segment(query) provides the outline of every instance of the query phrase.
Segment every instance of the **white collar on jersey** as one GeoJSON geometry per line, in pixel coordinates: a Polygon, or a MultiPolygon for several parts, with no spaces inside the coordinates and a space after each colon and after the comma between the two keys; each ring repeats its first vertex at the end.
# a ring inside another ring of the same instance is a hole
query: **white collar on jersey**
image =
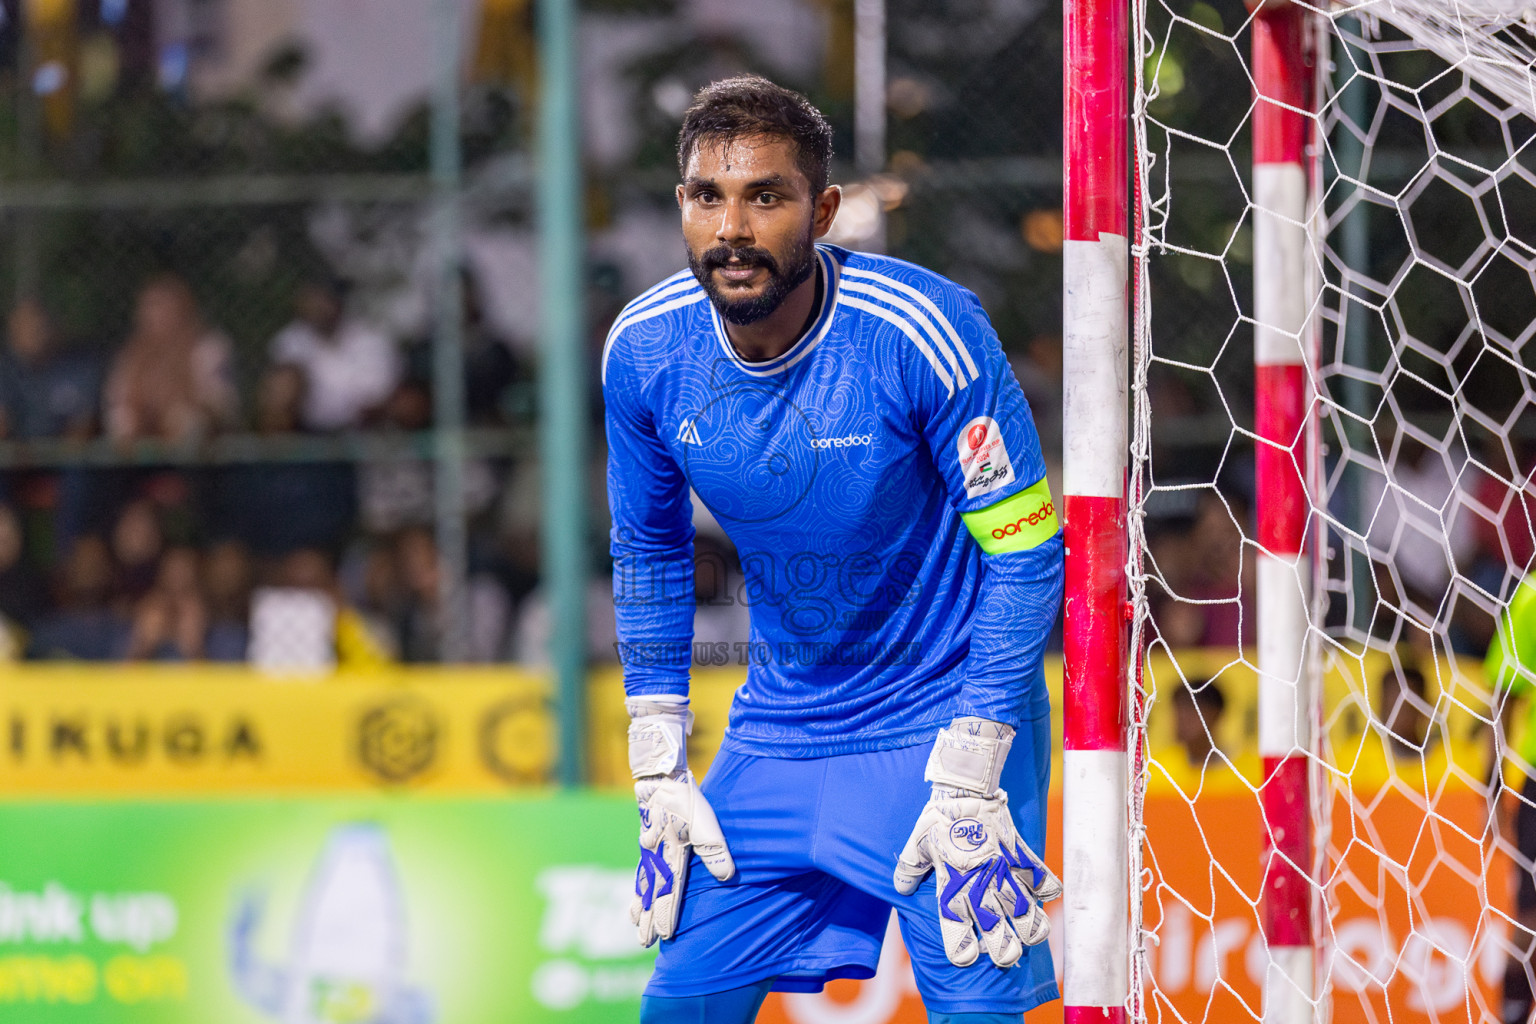
{"type": "Polygon", "coordinates": [[[800,338],[786,351],[773,359],[755,362],[743,359],[731,343],[718,311],[711,302],[709,308],[717,340],[730,359],[742,372],[759,377],[769,377],[788,369],[808,355],[824,338],[829,331],[838,299],[841,267],[837,260],[823,246],[816,246],[816,254],[820,260],[824,284],[821,309],[816,318],[800,338]]]}

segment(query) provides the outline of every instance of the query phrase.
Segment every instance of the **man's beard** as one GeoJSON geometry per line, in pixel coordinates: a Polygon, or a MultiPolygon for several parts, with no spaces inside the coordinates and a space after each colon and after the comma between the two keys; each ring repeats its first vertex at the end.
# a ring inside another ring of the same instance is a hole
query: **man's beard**
{"type": "Polygon", "coordinates": [[[812,235],[808,232],[804,239],[792,244],[783,267],[767,250],[753,246],[736,249],[721,244],[697,254],[688,251],[689,267],[724,320],[738,326],[745,326],[759,322],[774,313],[793,290],[808,279],[814,271],[816,260],[812,235]],[[766,269],[769,279],[762,291],[754,296],[731,299],[715,281],[712,271],[728,265],[733,268],[760,266],[766,269]]]}

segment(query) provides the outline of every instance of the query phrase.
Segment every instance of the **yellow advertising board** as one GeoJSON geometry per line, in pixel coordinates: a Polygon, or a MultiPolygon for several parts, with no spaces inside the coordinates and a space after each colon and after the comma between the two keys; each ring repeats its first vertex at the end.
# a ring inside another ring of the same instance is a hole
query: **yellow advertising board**
{"type": "MultiPolygon", "coordinates": [[[[399,668],[305,678],[273,678],[239,666],[14,666],[0,670],[0,793],[12,797],[259,793],[330,793],[381,789],[464,795],[489,794],[552,781],[557,733],[552,685],[545,677],[509,668],[399,668]]],[[[1233,760],[1238,787],[1257,785],[1257,677],[1250,661],[1227,651],[1185,651],[1149,657],[1143,680],[1158,693],[1149,721],[1148,742],[1158,764],[1150,779],[1152,790],[1192,782],[1174,738],[1170,693],[1181,684],[1181,674],[1213,678],[1226,696],[1226,713],[1211,731],[1217,746],[1233,760]]],[[[1341,659],[1325,675],[1325,721],[1332,763],[1347,767],[1353,785],[1374,786],[1400,771],[1386,762],[1380,730],[1370,725],[1387,656],[1373,654],[1363,662],[1341,659]]],[[[1478,665],[1465,660],[1438,664],[1429,681],[1437,749],[1468,777],[1479,778],[1486,752],[1476,708],[1487,706],[1478,665]]],[[[629,786],[622,673],[616,666],[592,672],[587,700],[589,781],[600,787],[629,786]]],[[[702,776],[723,739],[732,697],[745,678],[744,667],[696,668],[691,688],[696,724],[689,743],[691,765],[702,776]]],[[[1060,708],[1061,660],[1050,658],[1045,671],[1055,707],[1060,708]]]]}
{"type": "MultiPolygon", "coordinates": [[[[1360,658],[1331,658],[1323,679],[1323,716],[1329,756],[1357,787],[1374,788],[1407,769],[1424,770],[1414,761],[1450,761],[1467,777],[1483,779],[1487,754],[1484,717],[1489,703],[1478,660],[1445,656],[1421,668],[1427,678],[1426,703],[1432,707],[1430,739],[1423,756],[1390,758],[1381,730],[1370,725],[1388,716],[1380,706],[1382,678],[1393,670],[1387,653],[1373,651],[1360,658]]],[[[1226,711],[1210,728],[1215,745],[1231,759],[1238,773],[1225,776],[1236,789],[1252,789],[1262,781],[1262,764],[1257,751],[1258,679],[1253,651],[1242,657],[1234,649],[1158,650],[1148,655],[1142,684],[1155,695],[1148,721],[1148,746],[1157,764],[1147,780],[1153,793],[1202,783],[1198,769],[1188,763],[1176,742],[1171,694],[1186,682],[1212,680],[1224,694],[1226,711]]],[[[629,780],[621,672],[616,668],[593,673],[589,696],[591,781],[600,786],[625,786],[629,780]]],[[[690,764],[701,777],[723,739],[731,698],[746,676],[743,668],[702,668],[692,673],[691,705],[697,719],[689,743],[690,764]]],[[[1045,675],[1056,715],[1054,780],[1060,780],[1062,664],[1059,655],[1046,658],[1045,675]]],[[[1519,722],[1511,742],[1518,746],[1524,722],[1519,722]]]]}
{"type": "Polygon", "coordinates": [[[0,790],[7,798],[77,795],[106,796],[254,793],[328,793],[395,788],[446,794],[486,794],[547,780],[554,760],[554,727],[547,680],[512,670],[402,670],[288,679],[269,678],[240,667],[20,666],[0,672],[0,790]]]}

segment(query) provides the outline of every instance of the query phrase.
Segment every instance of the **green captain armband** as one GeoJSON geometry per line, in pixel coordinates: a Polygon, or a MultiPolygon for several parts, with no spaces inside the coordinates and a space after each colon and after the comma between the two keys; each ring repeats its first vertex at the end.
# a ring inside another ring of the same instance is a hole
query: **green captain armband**
{"type": "Polygon", "coordinates": [[[1043,478],[1027,489],[999,503],[977,511],[961,514],[965,525],[983,550],[990,555],[1032,549],[1044,543],[1058,532],[1059,526],[1047,480],[1043,478]]]}

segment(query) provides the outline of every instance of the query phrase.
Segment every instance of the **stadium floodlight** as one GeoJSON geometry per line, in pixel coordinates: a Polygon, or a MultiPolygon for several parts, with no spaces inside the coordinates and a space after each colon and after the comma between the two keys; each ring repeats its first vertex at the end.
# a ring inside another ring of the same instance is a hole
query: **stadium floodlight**
{"type": "Polygon", "coordinates": [[[1517,977],[1533,935],[1508,896],[1512,866],[1530,872],[1535,854],[1498,826],[1498,765],[1532,769],[1499,731],[1509,697],[1482,674],[1482,654],[1536,552],[1536,76],[1536,5],[1518,0],[1381,0],[1335,5],[1269,0],[1242,9],[1208,0],[1067,0],[1065,12],[1064,496],[1067,563],[1064,736],[1065,998],[1067,1021],[1503,1020],[1505,966],[1517,977]],[[1203,763],[1172,747],[1173,695],[1218,686],[1238,712],[1220,726],[1196,712],[1206,743],[1203,763]],[[1231,533],[1232,558],[1193,567],[1158,509],[1196,505],[1231,533]],[[1168,443],[1192,405],[1200,416],[1202,457],[1168,443]],[[1229,619],[1224,648],[1195,655],[1185,647],[1204,630],[1229,619]]]}

